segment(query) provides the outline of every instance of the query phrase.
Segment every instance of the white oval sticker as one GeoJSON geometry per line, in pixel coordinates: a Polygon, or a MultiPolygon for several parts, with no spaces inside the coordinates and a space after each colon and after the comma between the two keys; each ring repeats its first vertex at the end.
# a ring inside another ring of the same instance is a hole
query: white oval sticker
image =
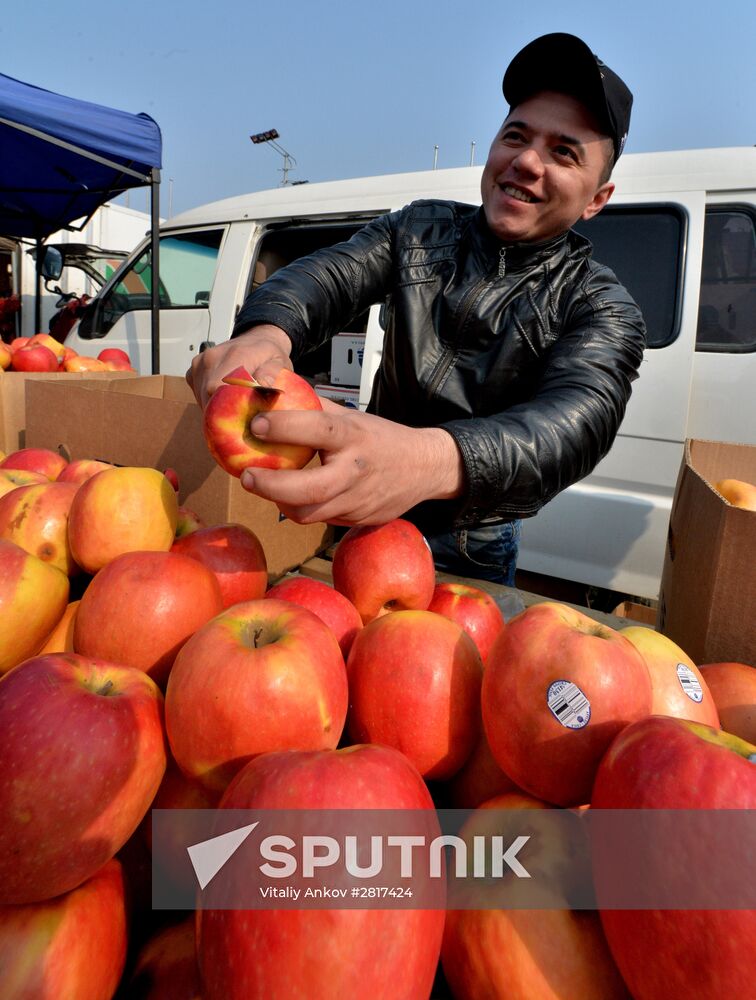
{"type": "Polygon", "coordinates": [[[547,692],[547,701],[548,707],[558,722],[566,728],[575,729],[580,729],[587,725],[590,719],[591,713],[590,703],[585,695],[577,685],[566,680],[553,681],[547,692]]]}
{"type": "Polygon", "coordinates": [[[698,679],[692,670],[686,664],[678,663],[676,669],[679,681],[684,692],[691,700],[697,703],[701,703],[703,699],[703,691],[698,679]]]}

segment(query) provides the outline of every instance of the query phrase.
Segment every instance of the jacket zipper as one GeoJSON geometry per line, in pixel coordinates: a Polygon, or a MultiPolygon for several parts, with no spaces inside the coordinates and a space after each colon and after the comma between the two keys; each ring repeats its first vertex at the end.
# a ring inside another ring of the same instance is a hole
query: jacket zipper
{"type": "MultiPolygon", "coordinates": [[[[455,358],[465,324],[473,303],[481,286],[486,284],[486,279],[481,279],[469,292],[464,304],[458,325],[458,335],[453,347],[448,349],[444,358],[440,361],[432,378],[427,387],[427,396],[432,397],[441,382],[448,372],[455,358]]],[[[499,254],[497,277],[502,278],[506,276],[506,247],[500,247],[499,254]]]]}

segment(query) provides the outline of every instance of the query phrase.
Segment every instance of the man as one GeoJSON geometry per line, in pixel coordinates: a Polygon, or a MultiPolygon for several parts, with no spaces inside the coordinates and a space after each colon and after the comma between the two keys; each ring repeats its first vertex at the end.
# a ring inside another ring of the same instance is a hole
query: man
{"type": "Polygon", "coordinates": [[[612,272],[590,260],[590,243],[569,229],[579,219],[590,219],[605,206],[615,187],[608,178],[626,139],[632,97],[626,85],[575,36],[560,33],[541,37],[524,48],[507,68],[502,87],[511,110],[492,144],[482,176],[482,208],[443,201],[421,201],[368,224],[348,242],[304,258],[277,272],[248,298],[239,315],[231,340],[196,357],[187,377],[202,405],[225,373],[242,363],[263,383],[304,350],[326,340],[372,303],[388,301],[384,352],[367,414],[328,405],[322,414],[287,412],[254,419],[251,432],[269,440],[307,444],[321,451],[322,466],[299,471],[247,470],[241,484],[301,523],[322,520],[345,525],[381,523],[402,515],[414,521],[429,539],[438,567],[465,576],[513,584],[520,518],[532,516],[557,493],[589,473],[613,443],[642,358],[646,331],[638,308],[612,272]]]}

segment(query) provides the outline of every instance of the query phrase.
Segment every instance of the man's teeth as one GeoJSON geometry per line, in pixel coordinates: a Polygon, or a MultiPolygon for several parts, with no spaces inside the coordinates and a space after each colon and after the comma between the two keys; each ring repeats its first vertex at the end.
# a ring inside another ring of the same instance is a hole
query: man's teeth
{"type": "Polygon", "coordinates": [[[505,194],[527,203],[534,201],[534,198],[530,195],[517,188],[507,185],[505,185],[503,189],[505,194]]]}

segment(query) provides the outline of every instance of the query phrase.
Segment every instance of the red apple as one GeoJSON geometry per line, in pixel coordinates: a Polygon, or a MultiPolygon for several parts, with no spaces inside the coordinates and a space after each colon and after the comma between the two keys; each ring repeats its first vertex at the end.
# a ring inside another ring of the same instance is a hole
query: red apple
{"type": "Polygon", "coordinates": [[[58,569],[30,554],[14,543],[0,539],[0,620],[2,624],[0,631],[0,675],[37,653],[65,611],[69,595],[69,578],[58,569]]]}
{"type": "Polygon", "coordinates": [[[35,372],[53,372],[58,371],[59,365],[57,356],[46,346],[39,344],[31,344],[14,352],[12,360],[12,367],[14,371],[35,372]]]}
{"type": "Polygon", "coordinates": [[[164,470],[164,474],[171,484],[178,495],[179,492],[179,478],[177,473],[175,469],[169,467],[164,470]]]}
{"type": "Polygon", "coordinates": [[[68,464],[57,477],[57,482],[65,482],[81,484],[85,482],[97,473],[114,467],[109,463],[96,460],[84,459],[70,461],[68,464]]]}
{"type": "Polygon", "coordinates": [[[80,601],[76,600],[68,604],[62,616],[39,650],[38,655],[45,655],[49,653],[68,652],[74,652],[73,638],[75,617],[80,601]]]}
{"type": "Polygon", "coordinates": [[[666,636],[652,629],[641,626],[630,626],[620,630],[620,634],[629,640],[641,654],[649,671],[652,687],[652,699],[651,714],[684,718],[717,728],[721,726],[715,703],[707,684],[694,662],[679,646],[666,636]]]}
{"type": "Polygon", "coordinates": [[[79,485],[72,483],[48,482],[43,484],[19,487],[0,498],[0,537],[13,542],[28,552],[60,570],[69,577],[80,571],[73,558],[68,541],[68,524],[70,508],[79,485]]]}
{"type": "Polygon", "coordinates": [[[756,744],[756,668],[746,664],[737,662],[723,662],[701,665],[700,671],[709,689],[717,709],[722,729],[750,743],[756,744]]]}
{"type": "Polygon", "coordinates": [[[6,345],[11,351],[13,353],[28,346],[31,341],[31,337],[16,337],[6,345]]]}
{"type": "Polygon", "coordinates": [[[435,587],[435,568],[430,547],[421,532],[411,523],[403,519],[395,519],[384,525],[352,528],[343,536],[334,553],[332,571],[334,587],[355,605],[365,625],[380,615],[399,610],[427,610],[435,587]]]}
{"type": "Polygon", "coordinates": [[[10,1000],[38,998],[42,1000],[109,1000],[116,992],[125,964],[127,949],[127,918],[122,868],[118,860],[111,860],[82,885],[56,898],[26,905],[0,907],[0,996],[10,1000]]]}
{"type": "Polygon", "coordinates": [[[74,559],[87,573],[94,574],[119,554],[136,551],[169,551],[174,540],[178,514],[178,504],[175,492],[167,478],[156,469],[143,467],[114,467],[98,473],[81,485],[72,504],[69,519],[69,541],[74,559]]]}
{"type": "Polygon", "coordinates": [[[327,583],[303,576],[293,576],[280,581],[268,589],[264,597],[282,600],[286,600],[308,609],[314,613],[332,630],[338,641],[344,658],[348,656],[353,641],[357,633],[362,627],[362,620],[357,610],[349,600],[327,583]]]}
{"type": "Polygon", "coordinates": [[[74,624],[74,649],[80,654],[145,670],[159,686],[164,686],[177,654],[188,638],[224,609],[221,591],[216,577],[206,566],[180,553],[138,551],[118,556],[97,573],[84,591],[74,624]]]}
{"type": "Polygon", "coordinates": [[[198,529],[173,542],[172,551],[191,558],[201,563],[214,573],[219,583],[224,609],[240,602],[259,599],[264,596],[268,582],[266,557],[261,543],[252,530],[241,524],[229,523],[198,529]]]}
{"type": "Polygon", "coordinates": [[[131,367],[131,358],[127,352],[119,348],[103,348],[98,354],[97,359],[101,361],[116,362],[122,362],[131,367]]]}
{"type": "MultiPolygon", "coordinates": [[[[707,877],[716,884],[728,868],[727,857],[719,858],[706,838],[690,835],[689,811],[756,810],[756,747],[729,734],[686,720],[653,715],[628,727],[615,739],[597,771],[590,810],[663,810],[662,823],[668,811],[682,810],[680,823],[666,826],[666,844],[655,839],[644,845],[647,853],[643,873],[655,890],[688,885],[692,879],[707,877]],[[708,876],[701,875],[708,865],[712,870],[708,876]]],[[[633,997],[639,1000],[660,1000],[672,996],[750,997],[756,977],[756,909],[601,909],[601,917],[609,946],[633,997]]],[[[616,866],[615,845],[598,840],[593,853],[598,897],[601,902],[603,863],[616,866]]]]}
{"type": "Polygon", "coordinates": [[[40,448],[24,448],[8,454],[0,463],[0,469],[19,470],[38,473],[44,476],[49,480],[56,480],[68,464],[67,460],[57,452],[50,449],[40,448]]]}
{"type": "Polygon", "coordinates": [[[447,784],[447,792],[450,809],[474,809],[496,796],[519,791],[515,783],[501,769],[493,757],[485,733],[481,732],[477,743],[470,756],[461,769],[447,784]]]}
{"type": "Polygon", "coordinates": [[[495,639],[505,624],[504,618],[493,597],[479,588],[471,585],[453,582],[443,582],[436,585],[428,610],[441,614],[457,622],[476,643],[482,659],[485,662],[495,639]]]}
{"type": "MultiPolygon", "coordinates": [[[[566,896],[554,901],[550,909],[498,908],[474,908],[476,894],[481,894],[480,887],[473,884],[463,894],[469,893],[468,908],[450,910],[447,914],[442,950],[442,970],[456,1000],[476,1000],[483,997],[504,997],[511,1000],[631,1000],[610,953],[596,911],[573,911],[566,896]]],[[[521,794],[505,794],[492,799],[470,816],[459,835],[469,842],[473,836],[503,835],[506,844],[514,831],[519,835],[526,831],[525,810],[543,811],[547,807],[540,801],[521,794]],[[512,824],[507,821],[507,813],[512,810],[512,824]]],[[[571,859],[563,845],[542,843],[543,828],[538,824],[534,844],[529,844],[528,871],[535,875],[543,862],[550,870],[557,854],[563,855],[563,868],[568,871],[571,859]]]]}
{"type": "Polygon", "coordinates": [[[178,509],[178,514],[175,535],[176,540],[207,526],[195,511],[193,511],[181,505],[178,509]]]}
{"type": "Polygon", "coordinates": [[[279,749],[328,749],[336,747],[342,732],[347,708],[347,679],[343,658],[334,635],[314,613],[287,602],[266,599],[234,605],[197,631],[180,650],[170,675],[166,695],[166,726],[173,755],[183,772],[212,790],[223,791],[233,776],[253,755],[279,749]]]}
{"type": "Polygon", "coordinates": [[[0,777],[0,900],[3,904],[37,902],[71,890],[96,873],[127,841],[145,814],[159,786],[166,764],[162,714],[162,697],[156,685],[142,671],[63,653],[29,659],[0,679],[0,757],[4,764],[0,777]]]}
{"type": "Polygon", "coordinates": [[[47,477],[42,474],[20,470],[4,469],[0,467],[0,498],[20,486],[44,483],[51,481],[47,477]]]}
{"type": "Polygon", "coordinates": [[[248,372],[241,367],[224,378],[225,384],[212,395],[204,411],[204,432],[208,447],[216,462],[230,475],[240,477],[245,468],[254,467],[281,469],[298,469],[304,467],[313,457],[314,451],[311,447],[263,441],[253,436],[249,424],[258,413],[282,410],[322,410],[322,405],[312,386],[304,379],[288,369],[281,369],[272,386],[281,392],[275,392],[254,386],[248,372]]]}
{"type": "Polygon", "coordinates": [[[350,703],[347,727],[352,742],[376,743],[394,747],[404,753],[425,779],[444,780],[458,772],[473,750],[480,734],[480,694],[483,669],[477,647],[460,626],[441,615],[426,611],[398,611],[371,621],[356,635],[347,663],[350,703]]]}
{"type": "Polygon", "coordinates": [[[632,644],[623,635],[564,604],[545,602],[531,606],[509,621],[495,642],[486,664],[482,692],[483,723],[494,759],[519,787],[540,799],[565,806],[588,803],[597,766],[613,738],[628,724],[649,714],[652,700],[651,683],[646,663],[632,644]]]}
{"type": "MultiPolygon", "coordinates": [[[[250,997],[369,998],[373,1000],[426,1000],[430,995],[438,960],[444,920],[443,910],[365,908],[361,909],[305,909],[208,910],[199,913],[199,953],[204,1000],[245,1000],[250,997]]],[[[359,746],[336,751],[267,753],[248,763],[229,787],[221,802],[221,808],[265,810],[286,809],[317,810],[423,810],[424,824],[439,831],[427,787],[404,756],[386,747],[359,746]]]]}
{"type": "Polygon", "coordinates": [[[201,1000],[199,974],[196,950],[195,918],[191,916],[176,924],[172,924],[156,932],[140,949],[128,986],[128,996],[137,997],[141,1000],[201,1000]]]}
{"type": "Polygon", "coordinates": [[[55,355],[59,362],[64,357],[64,348],[62,343],[50,335],[43,333],[37,333],[30,338],[30,345],[41,345],[46,347],[55,355]]]}

